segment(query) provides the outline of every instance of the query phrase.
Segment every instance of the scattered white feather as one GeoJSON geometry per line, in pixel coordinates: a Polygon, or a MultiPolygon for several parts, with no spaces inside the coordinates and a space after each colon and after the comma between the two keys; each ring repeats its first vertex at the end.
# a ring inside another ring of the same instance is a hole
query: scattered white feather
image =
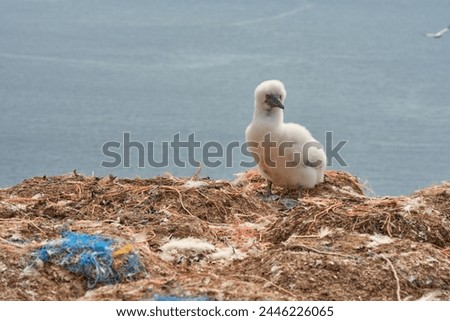
{"type": "Polygon", "coordinates": [[[40,193],[38,193],[34,195],[33,194],[32,199],[40,199],[45,196],[43,195],[45,194],[40,193]]]}
{"type": "Polygon", "coordinates": [[[242,252],[238,249],[236,249],[232,247],[228,247],[228,248],[215,249],[217,250],[215,252],[208,255],[208,258],[213,261],[219,260],[223,260],[228,261],[238,259],[238,260],[246,258],[246,254],[242,252]]]}
{"type": "Polygon", "coordinates": [[[247,172],[241,172],[234,174],[235,177],[231,183],[233,186],[237,186],[244,182],[248,180],[248,176],[247,172]]]}
{"type": "Polygon", "coordinates": [[[438,290],[434,290],[436,291],[429,292],[424,294],[421,298],[417,299],[417,301],[439,301],[441,300],[440,296],[443,294],[442,291],[438,290]]]}
{"type": "Polygon", "coordinates": [[[6,271],[7,270],[7,266],[2,262],[0,260],[0,273],[6,271]]]}
{"type": "Polygon", "coordinates": [[[59,201],[55,204],[58,206],[64,207],[65,206],[71,203],[71,201],[65,200],[60,200],[62,201],[59,201]]]}
{"type": "Polygon", "coordinates": [[[183,186],[187,188],[198,188],[208,186],[208,183],[203,181],[198,181],[188,180],[183,186]]]}
{"type": "Polygon", "coordinates": [[[351,193],[349,194],[358,198],[364,197],[365,196],[358,193],[354,191],[356,190],[353,187],[349,186],[343,186],[342,189],[343,190],[349,193],[351,193]]]}
{"type": "Polygon", "coordinates": [[[367,244],[367,247],[371,248],[375,247],[379,245],[392,243],[393,241],[393,239],[387,236],[382,235],[378,234],[373,234],[375,235],[370,235],[369,238],[371,241],[371,242],[367,244]]]}
{"type": "Polygon", "coordinates": [[[142,243],[146,242],[149,237],[146,232],[140,232],[142,233],[135,234],[133,238],[134,242],[137,243],[142,243]]]}
{"type": "Polygon", "coordinates": [[[270,273],[271,271],[272,277],[276,278],[284,272],[282,267],[278,265],[274,264],[271,268],[270,273]]]}
{"type": "Polygon", "coordinates": [[[6,202],[1,202],[0,200],[0,205],[2,205],[6,207],[8,209],[13,211],[17,211],[26,210],[27,206],[26,204],[13,204],[6,202]]]}
{"type": "Polygon", "coordinates": [[[428,256],[425,261],[427,263],[433,265],[433,263],[439,263],[441,262],[434,257],[430,256],[428,256]]]}
{"type": "Polygon", "coordinates": [[[224,248],[218,248],[206,241],[191,237],[180,239],[172,239],[159,248],[163,251],[159,255],[162,260],[169,262],[177,261],[182,258],[193,258],[202,253],[208,260],[213,261],[222,260],[227,261],[244,259],[247,255],[238,249],[232,247],[224,248]]]}
{"type": "Polygon", "coordinates": [[[161,250],[165,252],[176,251],[184,252],[189,251],[187,252],[201,253],[210,252],[215,250],[214,246],[208,242],[203,240],[191,237],[186,238],[178,239],[172,239],[162,246],[161,245],[161,250]]]}
{"type": "Polygon", "coordinates": [[[339,192],[343,194],[344,194],[357,198],[366,198],[366,196],[356,193],[352,188],[348,186],[344,186],[343,188],[339,188],[335,186],[331,186],[331,187],[333,190],[334,191],[339,192]]]}
{"type": "Polygon", "coordinates": [[[244,227],[255,230],[261,230],[265,228],[266,226],[266,222],[260,223],[259,224],[250,222],[244,222],[240,224],[239,223],[239,227],[244,227]]]}
{"type": "Polygon", "coordinates": [[[191,237],[186,238],[178,239],[172,239],[159,248],[163,251],[160,255],[161,258],[166,261],[174,261],[181,257],[194,257],[200,254],[208,254],[216,250],[213,245],[206,241],[191,237]]]}
{"type": "Polygon", "coordinates": [[[10,241],[17,242],[21,243],[26,241],[26,240],[20,233],[16,232],[17,233],[12,234],[9,239],[10,241]]]}
{"type": "Polygon", "coordinates": [[[320,229],[317,234],[303,235],[291,235],[289,239],[285,242],[286,244],[292,241],[295,243],[295,239],[317,238],[321,239],[333,234],[335,231],[325,226],[320,229]]]}
{"type": "MultiPolygon", "coordinates": [[[[20,276],[36,276],[40,275],[39,271],[37,270],[35,266],[29,265],[25,267],[20,274],[20,276]]],[[[39,266],[36,267],[40,268],[39,266]]]]}
{"type": "MultiPolygon", "coordinates": [[[[171,215],[172,217],[173,213],[171,213],[169,209],[165,207],[163,207],[158,210],[158,213],[163,214],[170,217],[171,215]]],[[[163,222],[166,222],[167,220],[167,218],[164,218],[163,222]]]]}
{"type": "Polygon", "coordinates": [[[174,261],[178,258],[174,255],[170,254],[166,252],[163,252],[159,254],[159,256],[163,261],[170,262],[174,261]]]}
{"type": "Polygon", "coordinates": [[[163,173],[162,173],[161,177],[165,178],[174,179],[175,179],[175,178],[172,173],[171,173],[167,171],[163,173]]]}
{"type": "Polygon", "coordinates": [[[275,273],[279,271],[280,269],[281,271],[281,267],[277,265],[273,265],[271,268],[271,273],[275,273]]]}
{"type": "Polygon", "coordinates": [[[409,199],[407,203],[403,206],[403,211],[406,213],[410,214],[413,212],[418,212],[429,215],[433,213],[433,209],[427,205],[422,197],[418,197],[410,199],[409,199]]]}
{"type": "Polygon", "coordinates": [[[409,199],[407,203],[403,206],[403,210],[408,213],[420,211],[419,210],[426,205],[424,203],[422,197],[417,197],[415,198],[409,199]]]}
{"type": "Polygon", "coordinates": [[[333,230],[325,226],[326,227],[322,227],[319,232],[318,235],[320,239],[333,234],[333,230]]]}

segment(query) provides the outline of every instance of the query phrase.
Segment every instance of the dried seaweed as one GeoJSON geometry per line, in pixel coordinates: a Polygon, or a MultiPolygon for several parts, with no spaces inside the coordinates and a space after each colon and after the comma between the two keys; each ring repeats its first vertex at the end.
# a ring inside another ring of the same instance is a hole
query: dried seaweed
{"type": "Polygon", "coordinates": [[[102,178],[73,173],[69,175],[31,178],[13,187],[0,190],[0,298],[4,300],[135,300],[148,299],[155,295],[186,297],[207,297],[213,300],[399,300],[412,300],[429,297],[435,299],[450,300],[450,184],[444,183],[420,190],[410,196],[392,197],[368,196],[364,185],[355,177],[345,172],[326,171],[326,182],[304,192],[300,200],[297,192],[277,188],[273,191],[281,196],[276,202],[263,199],[266,183],[254,169],[238,175],[235,181],[201,179],[198,174],[190,178],[177,178],[169,174],[149,179],[121,179],[110,176],[102,178]],[[134,247],[147,273],[111,286],[96,285],[89,292],[84,278],[57,265],[48,264],[32,266],[32,253],[50,240],[57,238],[63,230],[114,237],[134,247]],[[163,260],[161,247],[171,239],[191,238],[204,240],[223,252],[216,256],[200,254],[188,257],[181,255],[170,262],[163,260]],[[373,243],[374,236],[389,238],[389,242],[373,243]],[[284,198],[296,201],[287,207],[284,198]]]}

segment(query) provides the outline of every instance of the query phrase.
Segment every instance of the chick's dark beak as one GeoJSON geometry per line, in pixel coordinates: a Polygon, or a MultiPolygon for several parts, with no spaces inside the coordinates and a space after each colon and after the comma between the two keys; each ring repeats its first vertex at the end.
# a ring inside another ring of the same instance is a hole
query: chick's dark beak
{"type": "Polygon", "coordinates": [[[267,95],[266,98],[265,102],[272,108],[276,107],[279,108],[284,109],[284,106],[278,97],[274,95],[267,95]]]}

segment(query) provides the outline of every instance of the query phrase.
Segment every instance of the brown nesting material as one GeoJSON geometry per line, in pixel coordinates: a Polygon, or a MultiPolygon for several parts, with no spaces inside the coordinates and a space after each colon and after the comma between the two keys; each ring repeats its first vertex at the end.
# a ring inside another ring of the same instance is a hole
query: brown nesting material
{"type": "Polygon", "coordinates": [[[297,192],[274,188],[281,198],[268,202],[262,198],[267,183],[253,170],[242,174],[233,182],[202,179],[177,178],[169,175],[147,179],[125,179],[88,177],[81,174],[29,179],[13,187],[0,190],[0,300],[139,300],[151,298],[154,293],[183,296],[207,296],[213,300],[416,300],[424,297],[445,300],[450,299],[450,184],[445,183],[420,190],[408,196],[394,197],[368,197],[357,178],[345,172],[327,171],[325,183],[304,192],[299,200],[297,192]],[[51,263],[34,262],[31,254],[48,241],[59,238],[62,230],[101,235],[120,239],[132,244],[139,254],[147,272],[138,279],[113,285],[99,285],[88,291],[85,279],[51,263]],[[171,247],[163,245],[175,240],[183,240],[171,247]],[[185,243],[187,248],[178,248],[185,243]]]}

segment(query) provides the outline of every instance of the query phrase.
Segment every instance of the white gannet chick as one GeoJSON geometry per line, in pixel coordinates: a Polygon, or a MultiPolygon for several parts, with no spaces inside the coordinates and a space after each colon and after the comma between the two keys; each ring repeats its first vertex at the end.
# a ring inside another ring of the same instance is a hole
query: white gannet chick
{"type": "Polygon", "coordinates": [[[283,119],[284,101],[286,97],[286,91],[282,82],[278,80],[267,80],[257,86],[255,90],[255,103],[253,119],[246,131],[246,139],[249,151],[258,165],[261,175],[268,180],[268,186],[267,195],[271,194],[272,183],[276,185],[292,189],[311,188],[324,181],[324,169],[326,165],[326,155],[322,146],[310,133],[305,127],[294,123],[284,123],[283,119]]]}

